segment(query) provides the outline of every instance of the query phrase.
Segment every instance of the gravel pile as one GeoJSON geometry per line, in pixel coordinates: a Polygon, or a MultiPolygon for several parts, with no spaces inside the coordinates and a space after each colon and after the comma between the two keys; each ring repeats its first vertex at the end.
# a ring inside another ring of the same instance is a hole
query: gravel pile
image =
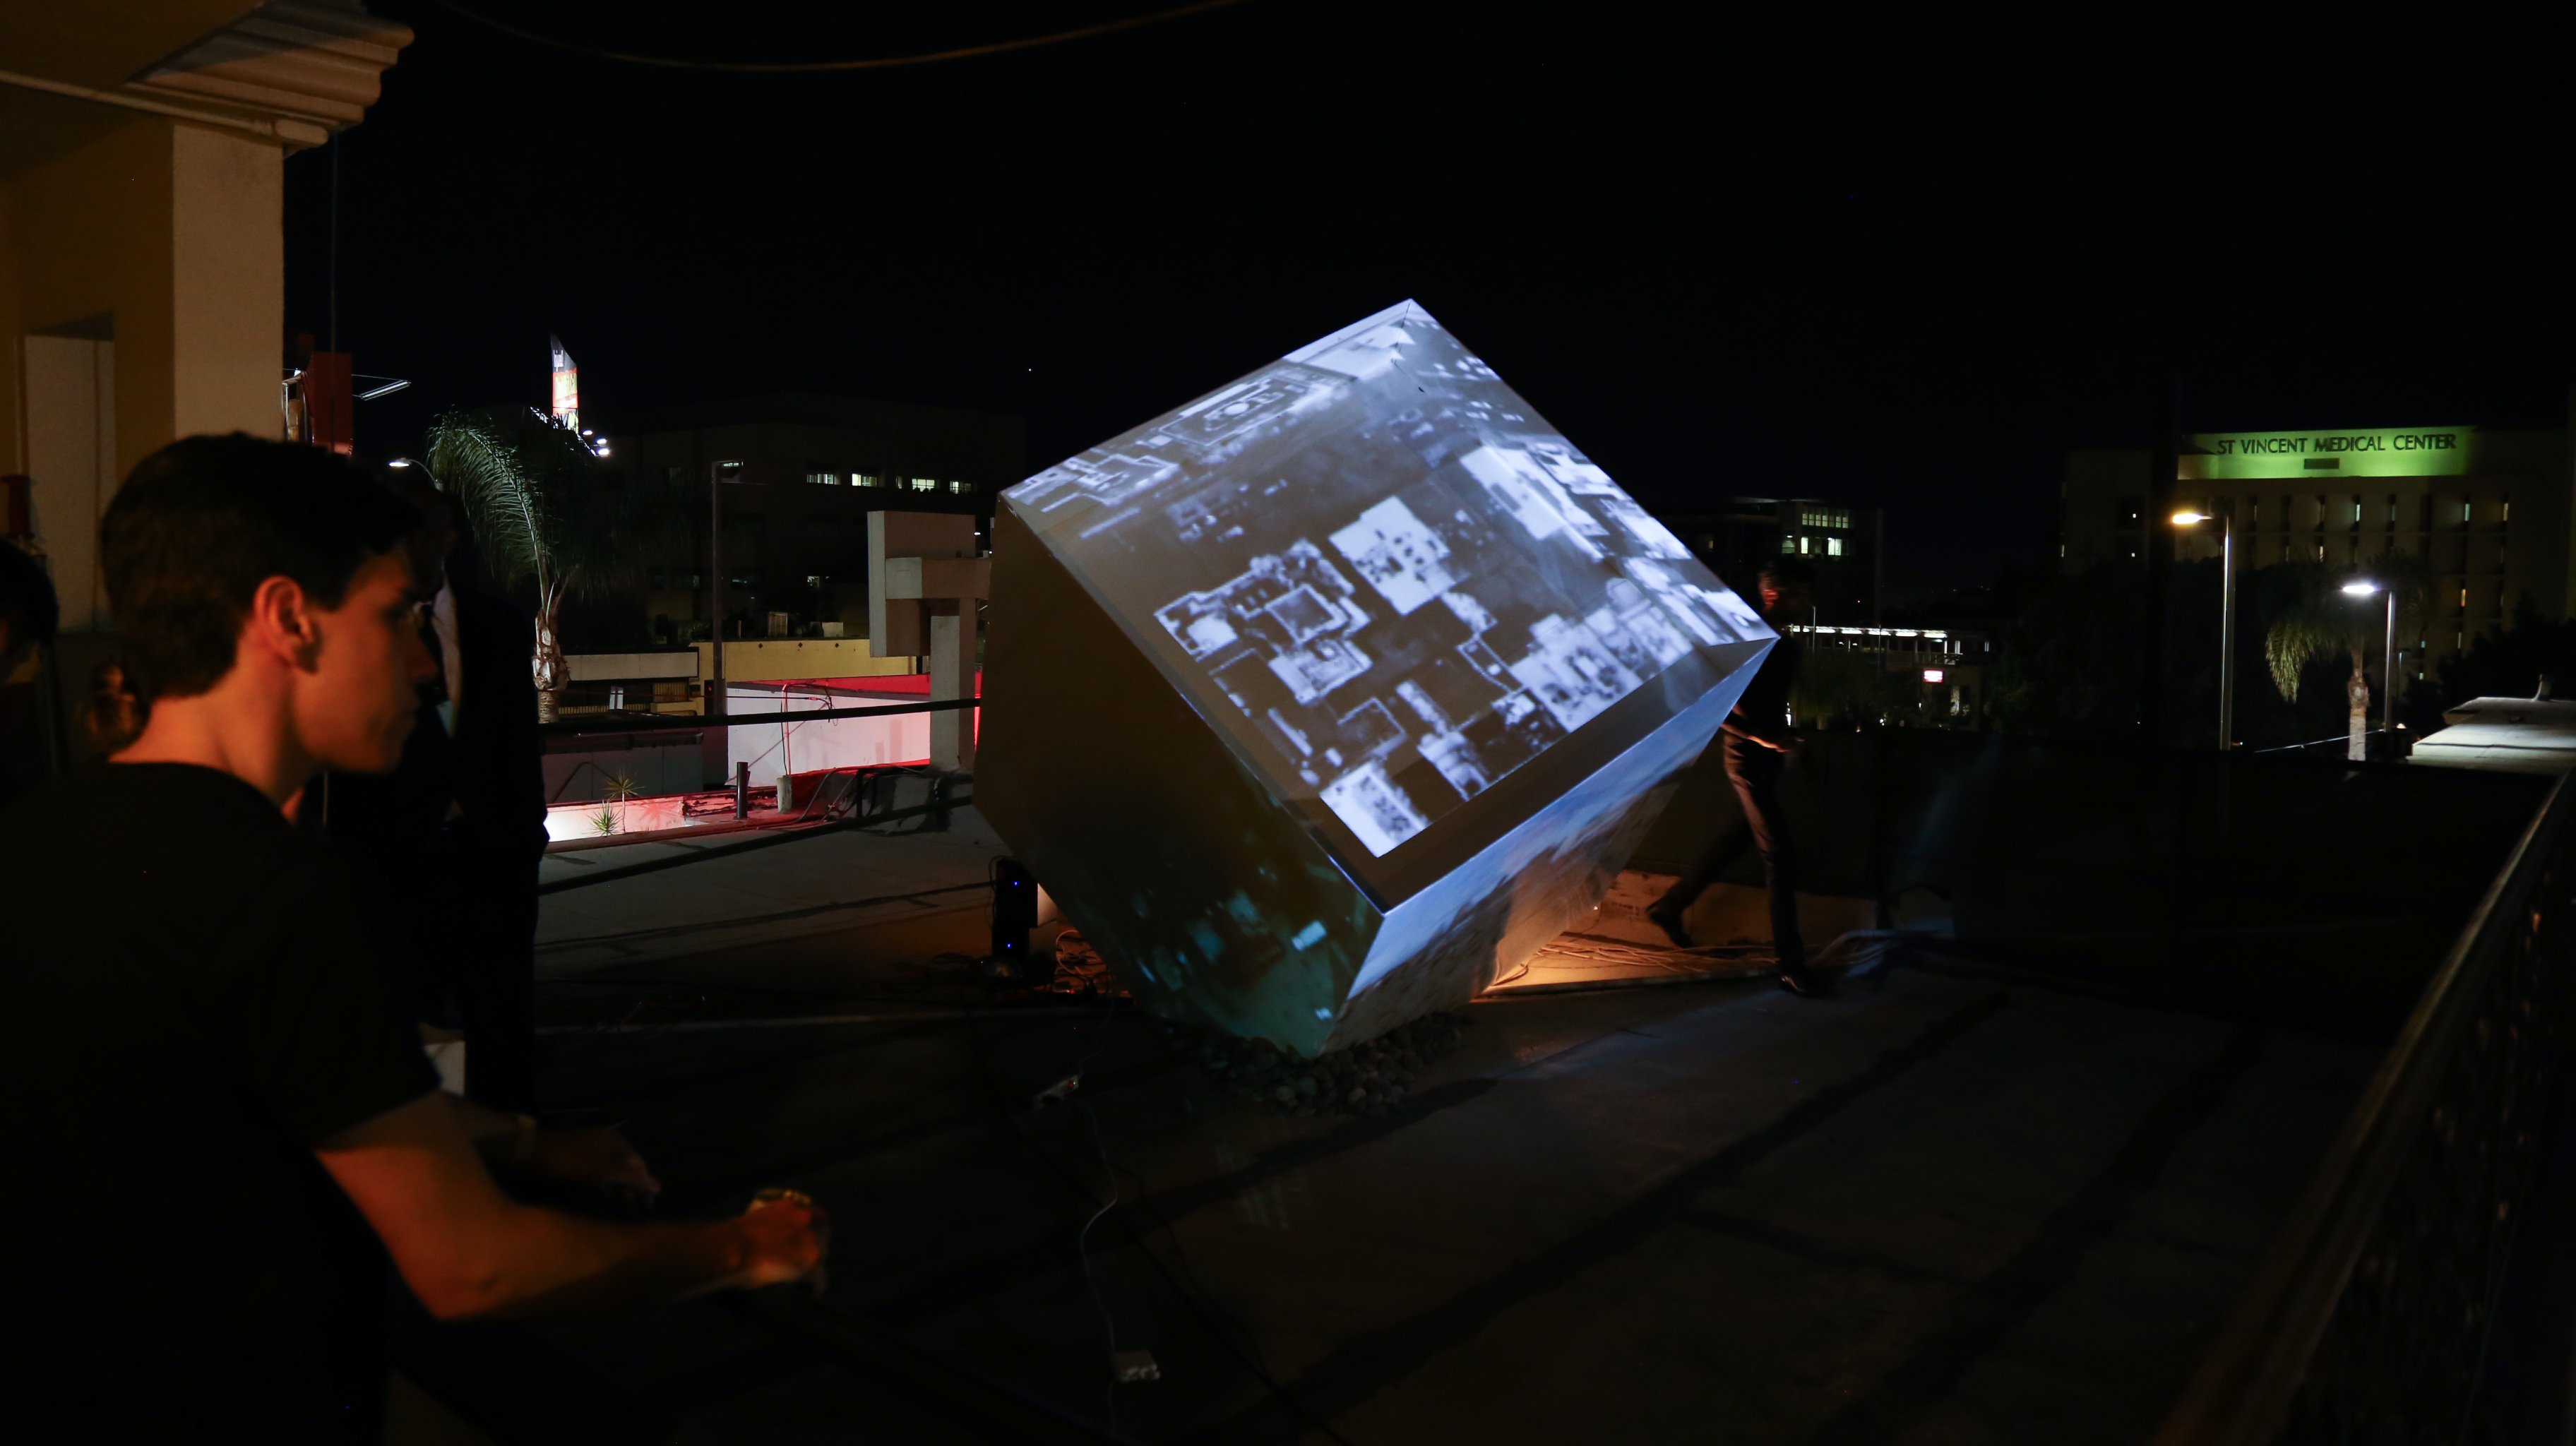
{"type": "Polygon", "coordinates": [[[1281,1115],[1303,1117],[1332,1111],[1378,1117],[1399,1103],[1416,1073],[1454,1050],[1469,1019],[1457,1014],[1434,1014],[1404,1025],[1374,1040],[1302,1061],[1266,1040],[1246,1040],[1205,1031],[1176,1030],[1177,1042],[1199,1065],[1243,1097],[1264,1102],[1281,1115]]]}

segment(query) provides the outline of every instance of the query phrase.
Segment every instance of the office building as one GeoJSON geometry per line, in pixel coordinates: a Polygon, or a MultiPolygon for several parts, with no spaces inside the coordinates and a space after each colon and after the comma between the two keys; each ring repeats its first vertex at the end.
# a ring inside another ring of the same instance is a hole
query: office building
{"type": "Polygon", "coordinates": [[[706,478],[724,484],[722,558],[726,570],[729,637],[839,630],[834,636],[864,635],[868,512],[925,510],[989,518],[995,494],[1024,475],[1021,419],[1013,416],[889,401],[790,394],[680,407],[617,418],[599,428],[611,470],[678,484],[693,501],[689,529],[658,548],[644,571],[641,608],[652,637],[673,643],[707,635],[709,607],[706,478]]]}
{"type": "Polygon", "coordinates": [[[1749,598],[1755,595],[1759,566],[1771,556],[1785,554],[1807,558],[1815,568],[1814,616],[1798,621],[1833,624],[1866,624],[1878,621],[1883,570],[1883,509],[1810,498],[1731,497],[1709,510],[1661,510],[1655,514],[1727,584],[1749,598]]]}
{"type": "MultiPolygon", "coordinates": [[[[2525,599],[2543,618],[2564,619],[2570,612],[2571,503],[2576,497],[2566,432],[2445,427],[2209,433],[2183,439],[2173,506],[2229,520],[2239,574],[2284,563],[2309,563],[2367,576],[2374,558],[2402,554],[2423,559],[2433,574],[2435,607],[2421,643],[2435,659],[2463,651],[2479,634],[2501,629],[2525,599]]],[[[2063,473],[2059,558],[2065,568],[2142,560],[2150,527],[2170,524],[2149,516],[2149,455],[2142,451],[2069,452],[2063,473]]],[[[2177,537],[2177,560],[2215,557],[2221,545],[2217,526],[2201,526],[2177,537]]]]}

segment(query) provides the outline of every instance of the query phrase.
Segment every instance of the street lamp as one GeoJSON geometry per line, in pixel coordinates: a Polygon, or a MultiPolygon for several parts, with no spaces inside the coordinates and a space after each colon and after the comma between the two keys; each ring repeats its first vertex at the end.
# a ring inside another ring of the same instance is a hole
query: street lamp
{"type": "Polygon", "coordinates": [[[2396,595],[2394,587],[2367,580],[2357,580],[2343,586],[2341,591],[2348,596],[2365,597],[2375,593],[2386,593],[2386,628],[2383,653],[2382,734],[2394,738],[2393,712],[2396,689],[2395,612],[2396,595]]]}
{"type": "Polygon", "coordinates": [[[2178,527],[2190,527],[2214,520],[2219,523],[2222,537],[2221,578],[2222,595],[2221,664],[2219,675],[2219,722],[2218,747],[2222,752],[2232,749],[2233,660],[2235,620],[2232,549],[2232,517],[2223,514],[2215,516],[2192,511],[2174,513],[2171,522],[2178,527]]]}

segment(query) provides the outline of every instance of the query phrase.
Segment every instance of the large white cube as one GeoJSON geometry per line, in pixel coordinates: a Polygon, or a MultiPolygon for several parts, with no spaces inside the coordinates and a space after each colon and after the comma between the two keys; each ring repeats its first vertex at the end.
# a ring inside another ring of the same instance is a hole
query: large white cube
{"type": "Polygon", "coordinates": [[[1463,1000],[1522,961],[1595,905],[1670,792],[1668,779],[1704,749],[1776,635],[1677,540],[1425,313],[1409,302],[1380,313],[1031,478],[1003,494],[997,518],[977,804],[1139,998],[1157,1011],[1313,1055],[1463,1000]]]}

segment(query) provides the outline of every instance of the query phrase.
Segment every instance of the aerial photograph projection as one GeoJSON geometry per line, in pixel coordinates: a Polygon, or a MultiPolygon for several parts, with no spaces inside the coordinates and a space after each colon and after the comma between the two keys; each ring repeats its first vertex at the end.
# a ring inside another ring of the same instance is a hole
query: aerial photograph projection
{"type": "Polygon", "coordinates": [[[1287,799],[1318,802],[1375,856],[1386,856],[1701,648],[1770,636],[1758,615],[1695,560],[1686,547],[1420,308],[1408,301],[1028,479],[1005,499],[1126,626],[1152,620],[1142,643],[1205,717],[1231,712],[1260,743],[1246,761],[1287,799]]]}

